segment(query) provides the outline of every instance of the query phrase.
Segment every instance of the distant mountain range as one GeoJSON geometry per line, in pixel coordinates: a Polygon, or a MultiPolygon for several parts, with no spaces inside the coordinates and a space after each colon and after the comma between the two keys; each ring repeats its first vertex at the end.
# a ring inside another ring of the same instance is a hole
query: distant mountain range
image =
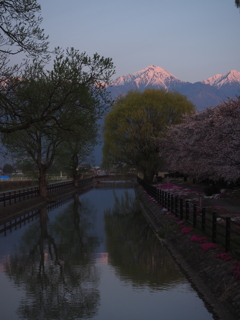
{"type": "Polygon", "coordinates": [[[167,71],[160,67],[152,65],[142,70],[125,76],[121,76],[112,82],[110,87],[108,89],[111,93],[113,98],[115,98],[121,94],[126,94],[128,91],[133,89],[142,91],[148,88],[165,89],[169,91],[175,90],[187,96],[194,104],[197,110],[202,110],[209,106],[215,106],[220,103],[227,100],[228,97],[233,98],[240,94],[240,71],[232,70],[225,74],[218,74],[205,80],[193,83],[182,81],[167,71]]]}

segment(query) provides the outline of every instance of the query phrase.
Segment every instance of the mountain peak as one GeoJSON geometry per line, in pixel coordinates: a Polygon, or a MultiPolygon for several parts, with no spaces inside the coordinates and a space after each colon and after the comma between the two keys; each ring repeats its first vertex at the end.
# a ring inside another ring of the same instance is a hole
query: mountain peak
{"type": "Polygon", "coordinates": [[[217,88],[219,88],[224,85],[227,84],[240,83],[240,72],[236,70],[231,70],[231,71],[225,74],[218,74],[203,81],[202,82],[202,83],[209,84],[217,88]]]}
{"type": "Polygon", "coordinates": [[[126,85],[133,82],[137,89],[141,88],[142,87],[151,87],[153,86],[157,88],[163,88],[168,89],[169,83],[178,82],[182,82],[170,73],[159,66],[151,65],[146,68],[132,74],[127,74],[129,75],[119,77],[111,83],[113,84],[111,85],[126,85]]]}
{"type": "Polygon", "coordinates": [[[205,80],[193,83],[182,81],[180,80],[164,69],[158,66],[151,65],[146,68],[134,73],[119,77],[111,83],[111,87],[109,89],[113,98],[126,94],[130,90],[138,90],[142,91],[148,88],[161,89],[168,91],[176,90],[190,99],[196,106],[197,110],[202,110],[209,106],[215,106],[228,97],[233,99],[240,90],[240,71],[232,70],[225,74],[218,74],[205,80]]]}

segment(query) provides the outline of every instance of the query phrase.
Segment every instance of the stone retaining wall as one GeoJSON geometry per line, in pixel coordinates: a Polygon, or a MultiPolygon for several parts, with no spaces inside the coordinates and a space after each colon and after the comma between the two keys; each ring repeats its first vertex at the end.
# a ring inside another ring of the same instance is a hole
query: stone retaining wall
{"type": "Polygon", "coordinates": [[[190,241],[191,236],[196,233],[194,229],[189,233],[183,234],[173,215],[169,215],[159,204],[151,199],[141,186],[136,185],[135,190],[136,198],[140,206],[141,210],[151,227],[159,238],[164,244],[177,263],[189,279],[192,284],[196,287],[197,291],[216,316],[216,319],[229,320],[240,319],[240,278],[238,281],[231,272],[235,265],[233,260],[227,261],[222,260],[216,257],[216,255],[225,251],[218,249],[210,250],[206,252],[202,251],[200,243],[190,241]]]}

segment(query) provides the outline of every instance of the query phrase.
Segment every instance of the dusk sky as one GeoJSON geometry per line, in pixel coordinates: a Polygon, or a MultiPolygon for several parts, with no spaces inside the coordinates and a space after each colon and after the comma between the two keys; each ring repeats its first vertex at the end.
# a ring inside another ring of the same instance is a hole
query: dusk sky
{"type": "Polygon", "coordinates": [[[161,0],[124,0],[118,1],[100,0],[37,0],[42,7],[43,27],[49,36],[50,49],[59,46],[63,48],[72,47],[86,52],[90,56],[96,52],[105,57],[111,57],[116,67],[116,73],[113,78],[142,70],[150,65],[157,65],[168,71],[181,80],[193,82],[204,80],[218,73],[223,74],[234,69],[240,71],[240,11],[236,8],[234,0],[204,0],[200,1],[188,0],[177,1],[161,0]]]}

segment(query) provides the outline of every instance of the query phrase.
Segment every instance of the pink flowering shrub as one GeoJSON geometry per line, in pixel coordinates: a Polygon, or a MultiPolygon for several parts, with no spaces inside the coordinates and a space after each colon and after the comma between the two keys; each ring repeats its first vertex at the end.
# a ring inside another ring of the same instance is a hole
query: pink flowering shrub
{"type": "Polygon", "coordinates": [[[240,262],[234,262],[236,263],[233,263],[237,265],[229,272],[232,273],[234,275],[236,279],[239,279],[240,277],[240,262]]]}
{"type": "Polygon", "coordinates": [[[197,235],[193,235],[190,239],[190,241],[200,243],[204,243],[206,241],[206,237],[200,237],[197,235]]]}
{"type": "Polygon", "coordinates": [[[218,246],[214,243],[204,243],[206,244],[202,244],[201,247],[202,251],[205,252],[209,251],[209,250],[218,248],[218,246]]]}
{"type": "Polygon", "coordinates": [[[170,210],[169,212],[168,210],[167,215],[173,215],[173,214],[170,210]]]}
{"type": "MultiPolygon", "coordinates": [[[[183,224],[185,222],[182,220],[178,221],[177,222],[177,223],[179,226],[183,224]]],[[[180,226],[183,227],[185,226],[180,226]]]]}
{"type": "Polygon", "coordinates": [[[186,234],[192,231],[194,229],[191,227],[184,227],[186,228],[182,228],[182,234],[186,234]]]}
{"type": "Polygon", "coordinates": [[[223,260],[227,261],[232,259],[232,257],[230,253],[220,253],[222,254],[218,254],[216,257],[223,260]]]}
{"type": "Polygon", "coordinates": [[[176,190],[178,190],[182,189],[182,187],[169,183],[167,184],[163,184],[157,187],[159,189],[176,190]]]}

